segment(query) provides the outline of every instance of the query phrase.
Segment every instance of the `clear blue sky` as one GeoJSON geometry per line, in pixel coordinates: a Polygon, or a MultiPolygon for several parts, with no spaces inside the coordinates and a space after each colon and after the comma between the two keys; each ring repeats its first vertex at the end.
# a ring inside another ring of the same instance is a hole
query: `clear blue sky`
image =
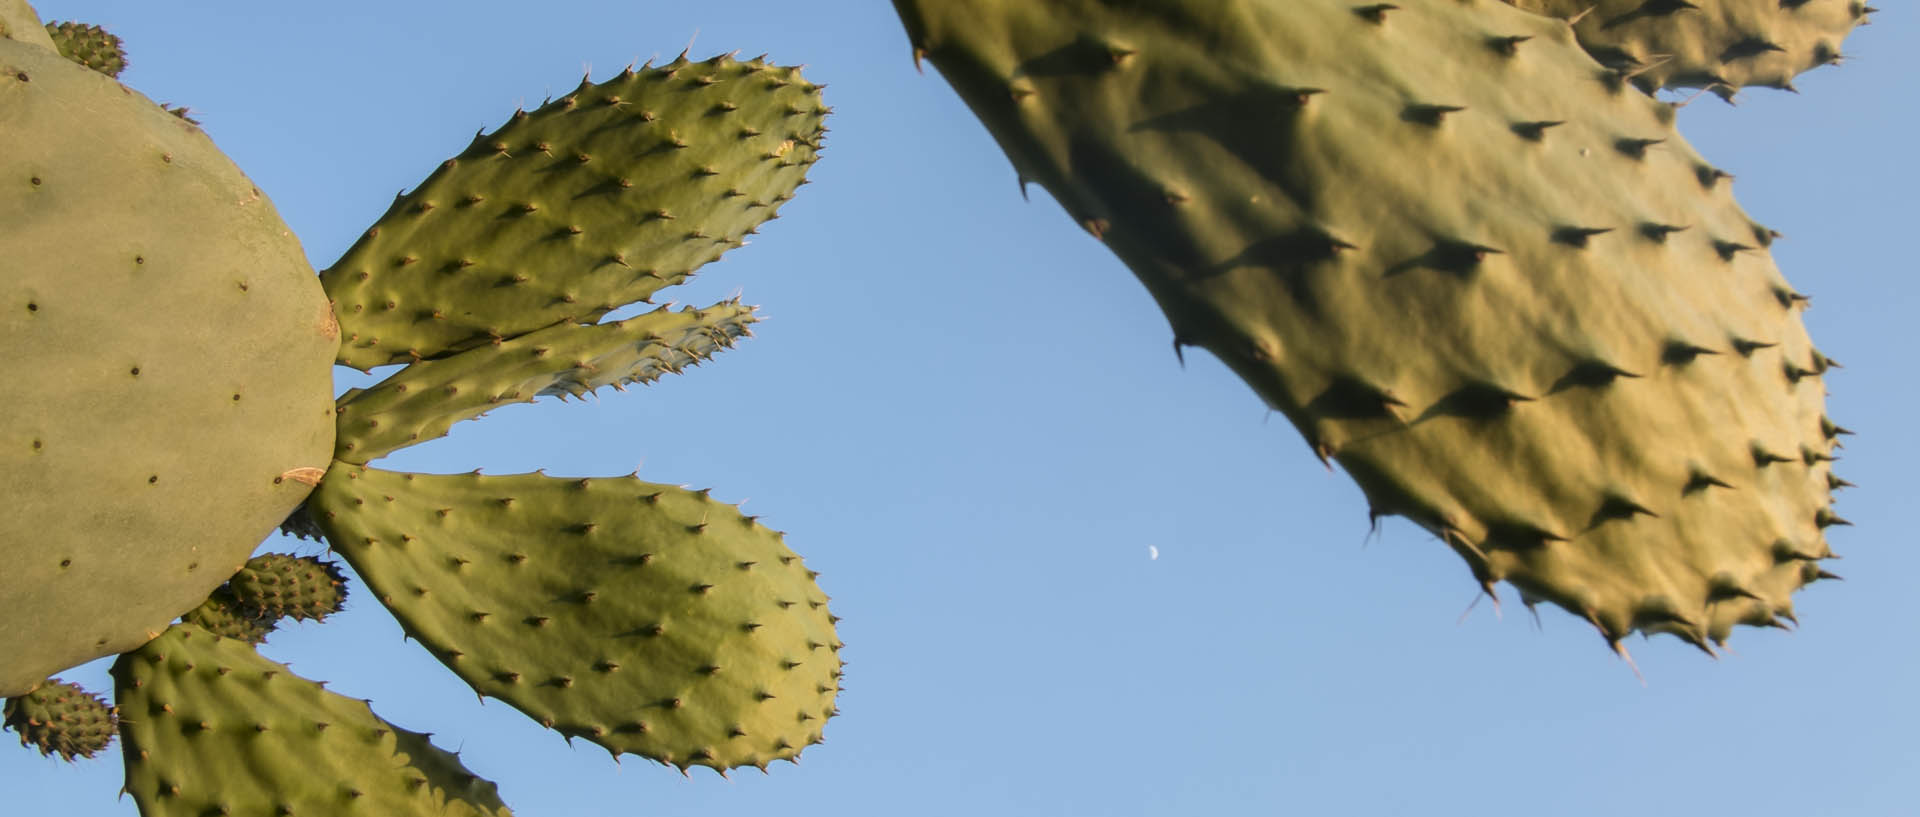
{"type": "MultiPolygon", "coordinates": [[[[382,464],[409,470],[622,474],[707,488],[785,530],[833,596],[849,663],[840,716],[798,767],[689,778],[635,757],[618,766],[590,743],[572,747],[499,702],[481,705],[364,594],[332,621],[280,631],[264,651],[463,755],[523,815],[1376,815],[1920,815],[1919,552],[1899,508],[1912,502],[1915,315],[1920,313],[1912,78],[1920,75],[1913,10],[1895,2],[1845,44],[1855,60],[1802,77],[1800,95],[1751,90],[1736,109],[1704,97],[1682,112],[1681,130],[1707,158],[1737,174],[1736,194],[1754,217],[1786,234],[1773,252],[1791,283],[1816,297],[1806,319],[1818,347],[1848,366],[1829,375],[1831,416],[1855,430],[1838,472],[1856,483],[1838,509],[1857,525],[1833,532],[1845,583],[1821,583],[1798,596],[1799,633],[1742,630],[1718,663],[1671,639],[1632,643],[1646,687],[1580,621],[1546,608],[1539,628],[1514,604],[1500,620],[1485,603],[1455,624],[1476,591],[1459,559],[1415,526],[1395,520],[1368,542],[1365,502],[1345,476],[1323,471],[1288,423],[1204,353],[1175,364],[1164,319],[1129,273],[1039,192],[1023,204],[1007,161],[941,78],[918,74],[888,2],[634,2],[302,3],[39,0],[44,17],[102,22],[129,41],[128,83],[158,100],[190,105],[213,136],[275,201],[318,267],[330,263],[393,197],[513,110],[648,57],[733,51],[804,64],[836,110],[825,157],[778,222],[670,297],[700,305],[741,291],[770,317],[752,340],[678,379],[598,401],[511,407],[382,464]]],[[[5,813],[81,817],[135,814],[131,800],[117,801],[119,754],[72,767],[12,748],[0,752],[5,813]]],[[[106,689],[103,665],[69,675],[106,689]]]]}

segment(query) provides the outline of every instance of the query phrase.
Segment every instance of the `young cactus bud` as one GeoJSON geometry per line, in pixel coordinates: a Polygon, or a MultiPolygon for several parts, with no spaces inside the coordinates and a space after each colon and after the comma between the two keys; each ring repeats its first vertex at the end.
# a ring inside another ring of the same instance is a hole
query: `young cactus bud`
{"type": "Polygon", "coordinates": [[[222,588],[239,608],[259,618],[274,620],[285,617],[319,620],[341,609],[346,593],[343,575],[336,564],[290,554],[270,553],[254,557],[222,588]]]}
{"type": "Polygon", "coordinates": [[[109,33],[99,26],[69,21],[57,23],[46,23],[45,28],[61,55],[81,65],[111,77],[118,77],[128,64],[121,38],[109,33]]]}
{"type": "Polygon", "coordinates": [[[69,763],[77,756],[90,758],[110,744],[117,728],[117,710],[100,697],[78,686],[54,678],[24,695],[7,698],[4,709],[4,726],[19,735],[22,745],[36,747],[44,755],[58,754],[69,763]]]}
{"type": "Polygon", "coordinates": [[[289,554],[269,553],[253,558],[225,584],[215,590],[202,605],[182,616],[182,620],[221,636],[256,644],[262,643],[284,617],[319,620],[341,609],[346,595],[344,577],[334,563],[289,554]]]}
{"type": "Polygon", "coordinates": [[[237,602],[229,585],[224,585],[215,590],[202,605],[182,616],[182,622],[198,626],[220,636],[256,645],[264,642],[266,638],[277,626],[277,619],[260,615],[258,611],[237,602]]]}

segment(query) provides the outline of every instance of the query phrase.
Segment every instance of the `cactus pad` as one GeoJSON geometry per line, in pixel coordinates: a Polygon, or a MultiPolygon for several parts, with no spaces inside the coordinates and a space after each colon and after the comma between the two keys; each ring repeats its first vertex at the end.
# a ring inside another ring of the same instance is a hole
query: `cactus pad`
{"type": "Polygon", "coordinates": [[[506,404],[531,401],[540,396],[582,396],[606,385],[621,389],[630,384],[644,384],[708,359],[749,333],[748,326],[756,320],[752,308],[730,301],[699,310],[670,311],[665,307],[627,320],[591,325],[561,323],[502,343],[471,349],[446,358],[415,362],[368,390],[350,392],[340,398],[336,458],[360,465],[399,448],[444,436],[451,425],[506,404]]]}
{"type": "Polygon", "coordinates": [[[345,335],[339,362],[362,368],[448,354],[561,322],[591,323],[610,310],[642,300],[741,243],[792,195],[820,148],[825,105],[796,69],[720,57],[696,63],[682,58],[663,66],[629,70],[597,86],[589,82],[532,112],[520,111],[501,129],[477,136],[472,145],[407,193],[321,278],[337,305],[345,335]]]}
{"type": "Polygon", "coordinates": [[[56,48],[37,14],[25,0],[0,0],[0,39],[8,39],[53,50],[56,48]]]}
{"type": "Polygon", "coordinates": [[[1773,235],[1738,209],[1725,177],[1674,132],[1671,107],[1642,94],[1578,49],[1568,25],[1488,1],[1358,5],[1342,0],[1273,0],[1227,4],[1077,0],[895,0],[917,54],[928,56],[998,139],[1021,175],[1047,186],[1072,217],[1128,264],[1167,313],[1177,343],[1207,347],[1298,427],[1315,454],[1345,466],[1378,514],[1408,516],[1455,550],[1488,593],[1501,580],[1592,623],[1615,648],[1630,631],[1668,632],[1709,650],[1737,624],[1776,625],[1792,618],[1791,593],[1817,577],[1827,549],[1834,426],[1822,416],[1825,358],[1811,346],[1798,315],[1806,300],[1781,277],[1766,248],[1773,235]]]}
{"type": "Polygon", "coordinates": [[[4,725],[18,734],[22,745],[35,747],[44,755],[57,754],[70,763],[76,756],[90,758],[111,744],[118,720],[115,710],[102,699],[79,686],[54,678],[28,693],[7,699],[4,708],[4,725]]]}
{"type": "Polygon", "coordinates": [[[333,429],[331,362],[338,345],[337,326],[302,250],[265,197],[198,129],[116,82],[36,46],[0,38],[0,242],[7,273],[0,284],[0,376],[15,385],[0,395],[0,492],[10,503],[0,522],[0,557],[9,567],[1,589],[0,694],[15,694],[69,666],[138,646],[206,598],[301,501],[330,461],[333,429]]]}
{"type": "Polygon", "coordinates": [[[1598,60],[1629,75],[1644,90],[1685,87],[1709,88],[1726,98],[1742,87],[1754,85],[1790,89],[1795,75],[1842,60],[1841,41],[1874,10],[1860,0],[1558,0],[1508,0],[1519,8],[1573,21],[1577,38],[1583,47],[1598,60]]]}
{"type": "Polygon", "coordinates": [[[340,464],[315,494],[309,507],[334,546],[420,643],[483,695],[500,698],[562,734],[681,767],[701,765],[722,769],[792,758],[819,738],[837,695],[840,643],[814,577],[774,532],[703,493],[622,478],[559,479],[535,474],[507,476],[405,474],[340,464]]]}
{"type": "Polygon", "coordinates": [[[46,30],[60,54],[83,66],[111,77],[117,77],[126,67],[127,62],[121,39],[98,26],[70,21],[46,24],[46,30]]]}
{"type": "Polygon", "coordinates": [[[115,661],[112,671],[124,720],[125,791],[134,797],[144,817],[199,817],[210,814],[285,815],[376,815],[398,817],[505,817],[508,813],[491,783],[466,770],[453,754],[434,747],[425,735],[401,729],[377,717],[365,702],[338,695],[257,654],[245,641],[223,638],[190,625],[175,625],[160,637],[115,661]]]}

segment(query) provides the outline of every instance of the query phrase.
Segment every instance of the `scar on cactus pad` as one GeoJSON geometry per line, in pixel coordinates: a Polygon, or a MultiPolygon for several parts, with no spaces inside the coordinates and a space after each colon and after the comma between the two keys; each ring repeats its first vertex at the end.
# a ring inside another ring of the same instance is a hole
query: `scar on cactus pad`
{"type": "Polygon", "coordinates": [[[51,673],[115,652],[116,697],[126,712],[128,787],[146,814],[330,812],[349,792],[394,813],[505,812],[488,785],[424,740],[254,654],[279,616],[322,618],[345,590],[335,568],[303,557],[248,556],[277,524],[324,535],[414,639],[470,684],[564,734],[682,768],[759,766],[799,756],[836,711],[840,646],[824,592],[780,534],[701,492],[618,477],[431,475],[384,471],[370,462],[501,405],[648,382],[698,364],[750,334],[756,310],[737,301],[600,322],[605,315],[682,281],[776,216],[818,156],[827,107],[796,69],[726,56],[636,67],[511,116],[401,197],[337,263],[316,276],[268,201],[191,122],[54,51],[45,29],[20,0],[0,0],[0,224],[0,254],[26,263],[0,284],[8,371],[34,386],[0,399],[10,420],[0,485],[15,502],[0,539],[10,570],[0,589],[2,693],[26,701],[51,673]],[[402,363],[384,382],[333,396],[333,362],[361,368],[402,363]],[[332,776],[311,774],[284,757],[328,755],[332,776]],[[167,318],[99,325],[102,308],[167,318]],[[186,730],[154,727],[187,709],[186,730]],[[226,784],[234,766],[250,769],[247,786],[226,784]]]}
{"type": "Polygon", "coordinates": [[[1508,582],[1529,606],[1546,600],[1589,622],[1617,651],[1632,632],[1672,634],[1712,654],[1738,624],[1784,627],[1795,618],[1790,594],[1826,574],[1832,489],[1843,484],[1829,468],[1840,429],[1823,416],[1823,378],[1832,362],[1810,344],[1798,315],[1807,300],[1780,275],[1766,250],[1775,233],[1746,216],[1730,197],[1727,175],[1695,153],[1673,128],[1674,111],[1585,53],[1568,23],[1487,1],[1360,5],[1330,0],[1219,4],[1080,0],[895,0],[917,58],[928,57],[992,132],[1023,182],[1034,180],[1132,269],[1169,317],[1175,345],[1208,348],[1297,426],[1316,456],[1340,464],[1365,492],[1374,516],[1407,516],[1461,556],[1485,594],[1508,582]]]}

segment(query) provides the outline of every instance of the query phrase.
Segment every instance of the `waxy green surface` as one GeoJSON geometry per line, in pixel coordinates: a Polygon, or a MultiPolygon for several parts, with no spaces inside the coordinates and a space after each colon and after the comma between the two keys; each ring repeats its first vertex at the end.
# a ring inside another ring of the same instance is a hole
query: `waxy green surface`
{"type": "Polygon", "coordinates": [[[329,462],[333,436],[331,362],[339,342],[328,304],[300,247],[265,196],[198,129],[109,78],[38,46],[0,38],[0,225],[0,348],[0,375],[15,385],[0,396],[0,492],[9,504],[0,521],[0,556],[8,570],[0,589],[0,695],[14,694],[69,666],[137,647],[207,597],[302,500],[329,462]]]}

